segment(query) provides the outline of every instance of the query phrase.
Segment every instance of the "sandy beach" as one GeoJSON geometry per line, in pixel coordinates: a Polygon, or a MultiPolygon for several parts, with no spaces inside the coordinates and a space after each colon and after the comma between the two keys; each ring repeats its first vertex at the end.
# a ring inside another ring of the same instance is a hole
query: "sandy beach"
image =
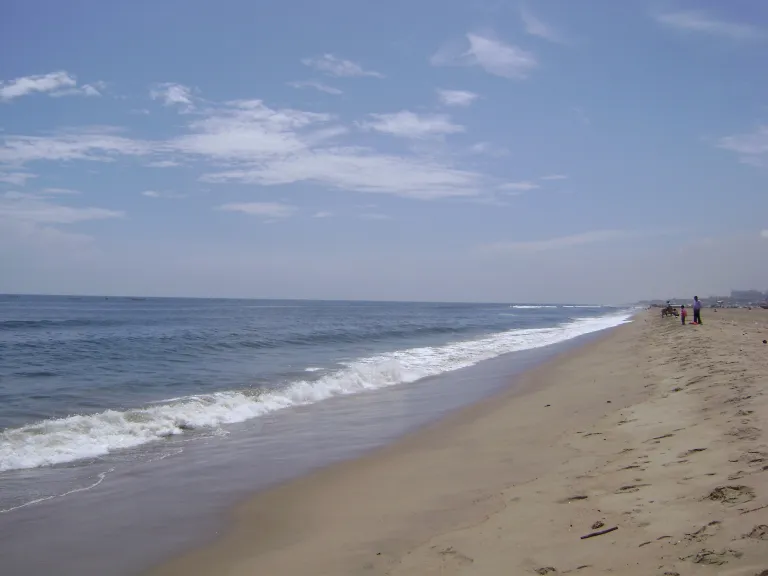
{"type": "Polygon", "coordinates": [[[703,326],[681,326],[677,319],[664,319],[654,310],[640,313],[632,323],[620,327],[525,374],[507,393],[462,411],[363,458],[332,466],[258,494],[234,510],[230,529],[214,542],[153,570],[155,576],[227,575],[390,575],[394,576],[534,574],[575,574],[678,575],[707,573],[751,576],[768,572],[768,435],[763,427],[768,401],[762,390],[768,381],[768,310],[705,311],[703,326]]]}

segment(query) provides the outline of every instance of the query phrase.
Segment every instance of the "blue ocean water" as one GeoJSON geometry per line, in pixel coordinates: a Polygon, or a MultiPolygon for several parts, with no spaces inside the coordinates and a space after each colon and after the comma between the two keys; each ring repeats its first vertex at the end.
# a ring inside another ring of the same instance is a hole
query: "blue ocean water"
{"type": "Polygon", "coordinates": [[[410,382],[462,368],[509,352],[548,345],[621,323],[629,316],[626,310],[598,306],[277,301],[139,298],[0,296],[0,473],[56,465],[77,465],[127,450],[137,450],[168,437],[214,431],[282,409],[319,402],[327,398],[410,382]]]}
{"type": "Polygon", "coordinates": [[[598,331],[629,321],[633,310],[597,306],[500,304],[449,304],[0,296],[0,573],[8,576],[55,573],[64,576],[130,576],[215,537],[231,506],[254,492],[383,445],[452,411],[514,385],[514,376],[598,331]]]}

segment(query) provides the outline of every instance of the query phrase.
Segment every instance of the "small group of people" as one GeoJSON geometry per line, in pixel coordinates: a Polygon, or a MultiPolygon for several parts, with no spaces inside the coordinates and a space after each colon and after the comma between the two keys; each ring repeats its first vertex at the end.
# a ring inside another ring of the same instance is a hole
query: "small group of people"
{"type": "MultiPolygon", "coordinates": [[[[701,316],[701,302],[698,298],[698,296],[694,296],[693,311],[693,324],[702,325],[701,316]]],[[[681,305],[681,309],[680,314],[682,324],[685,325],[686,324],[687,312],[685,305],[681,305]]]]}

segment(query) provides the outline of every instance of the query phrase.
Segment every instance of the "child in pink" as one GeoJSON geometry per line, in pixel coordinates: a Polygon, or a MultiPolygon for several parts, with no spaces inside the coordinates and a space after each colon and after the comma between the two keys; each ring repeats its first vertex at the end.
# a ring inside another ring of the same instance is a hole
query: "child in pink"
{"type": "Polygon", "coordinates": [[[681,305],[681,313],[680,311],[681,321],[684,326],[686,322],[687,311],[684,305],[681,305]]]}

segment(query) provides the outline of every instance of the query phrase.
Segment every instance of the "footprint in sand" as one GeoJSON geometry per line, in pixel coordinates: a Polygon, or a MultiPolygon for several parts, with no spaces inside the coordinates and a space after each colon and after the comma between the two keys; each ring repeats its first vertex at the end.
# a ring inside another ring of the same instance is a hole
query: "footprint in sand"
{"type": "Polygon", "coordinates": [[[706,448],[693,448],[679,454],[678,454],[677,458],[685,458],[695,453],[701,452],[706,450],[706,448]]]}
{"type": "Polygon", "coordinates": [[[734,486],[726,486],[718,487],[708,494],[705,499],[721,502],[725,504],[739,504],[749,502],[755,498],[755,492],[751,487],[739,485],[734,486]]]}
{"type": "Polygon", "coordinates": [[[674,434],[670,433],[666,434],[655,437],[645,441],[644,443],[658,443],[663,439],[669,438],[674,436],[674,434]]]}
{"type": "Polygon", "coordinates": [[[649,486],[651,484],[639,484],[635,485],[628,485],[620,487],[615,493],[618,494],[631,493],[639,491],[643,487],[649,486]]]}
{"type": "Polygon", "coordinates": [[[755,525],[749,533],[744,535],[743,538],[748,538],[760,540],[768,540],[768,525],[755,525]]]}
{"type": "Polygon", "coordinates": [[[697,554],[680,559],[686,560],[690,560],[694,563],[698,564],[715,565],[722,565],[728,562],[728,558],[740,558],[743,554],[742,552],[729,549],[725,549],[719,552],[704,549],[700,551],[697,554]]]}
{"type": "Polygon", "coordinates": [[[467,556],[461,553],[455,549],[450,545],[449,547],[439,550],[439,554],[443,557],[444,561],[447,560],[451,561],[456,564],[461,566],[473,563],[474,559],[467,556]]]}
{"type": "Polygon", "coordinates": [[[754,427],[744,426],[746,427],[737,428],[733,429],[726,434],[732,436],[740,440],[749,440],[751,441],[756,440],[760,437],[761,431],[760,429],[754,427]]]}
{"type": "Polygon", "coordinates": [[[562,504],[566,503],[569,503],[573,501],[585,500],[589,497],[585,495],[575,495],[562,499],[557,502],[562,504]]]}
{"type": "Polygon", "coordinates": [[[714,535],[719,530],[721,522],[719,521],[712,521],[693,532],[685,534],[684,539],[690,542],[701,542],[714,535]]]}

